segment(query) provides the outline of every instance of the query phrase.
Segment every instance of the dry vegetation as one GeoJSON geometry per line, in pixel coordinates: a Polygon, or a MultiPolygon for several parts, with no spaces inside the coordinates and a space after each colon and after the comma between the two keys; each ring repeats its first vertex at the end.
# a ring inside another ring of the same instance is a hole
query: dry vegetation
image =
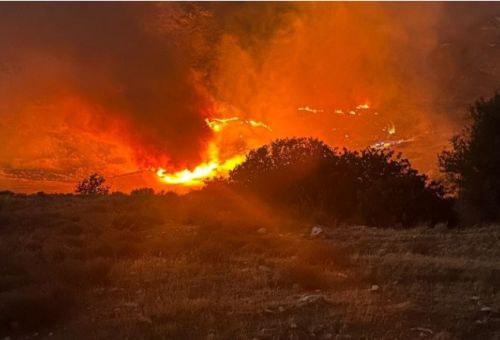
{"type": "Polygon", "coordinates": [[[437,339],[490,338],[500,335],[500,229],[493,227],[454,230],[421,228],[402,230],[350,227],[328,228],[325,237],[312,239],[309,235],[311,226],[305,222],[290,221],[262,209],[248,209],[248,202],[238,202],[238,209],[215,200],[202,203],[195,197],[180,199],[174,196],[131,197],[115,195],[92,198],[53,196],[18,197],[3,195],[0,199],[0,338],[101,339],[368,339],[411,339],[420,337],[437,339]]]}

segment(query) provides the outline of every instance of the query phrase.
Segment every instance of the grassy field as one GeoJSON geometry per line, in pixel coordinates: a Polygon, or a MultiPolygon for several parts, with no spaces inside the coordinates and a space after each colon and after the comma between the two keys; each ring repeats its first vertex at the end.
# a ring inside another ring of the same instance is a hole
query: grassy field
{"type": "Polygon", "coordinates": [[[420,228],[405,230],[378,229],[355,226],[327,228],[322,237],[310,238],[311,224],[272,215],[272,211],[253,213],[256,208],[227,209],[217,203],[184,200],[174,197],[137,197],[111,196],[92,199],[60,196],[40,196],[18,197],[3,195],[0,200],[0,339],[42,338],[53,339],[312,339],[496,339],[500,337],[500,228],[494,226],[468,229],[420,228]]]}

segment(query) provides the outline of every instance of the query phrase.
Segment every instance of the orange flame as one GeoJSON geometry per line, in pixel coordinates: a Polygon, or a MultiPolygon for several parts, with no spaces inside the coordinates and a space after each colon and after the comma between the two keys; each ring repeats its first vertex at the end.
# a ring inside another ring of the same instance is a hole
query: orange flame
{"type": "MultiPolygon", "coordinates": [[[[163,168],[157,169],[156,174],[160,181],[172,185],[195,186],[200,186],[204,185],[205,181],[214,177],[227,175],[231,170],[244,161],[246,155],[242,154],[237,154],[225,160],[219,160],[219,148],[216,142],[212,141],[209,145],[207,152],[206,160],[192,169],[185,169],[174,172],[168,172],[163,168]]],[[[214,118],[205,120],[208,127],[216,133],[219,133],[230,124],[238,122],[241,124],[248,125],[255,128],[264,128],[271,131],[271,127],[265,123],[251,119],[243,120],[238,117],[233,117],[229,118],[214,118]]]]}
{"type": "Polygon", "coordinates": [[[218,158],[218,148],[215,143],[210,143],[208,151],[208,158],[209,160],[198,165],[193,169],[184,169],[176,172],[168,173],[164,168],[159,168],[155,173],[162,182],[173,185],[196,186],[200,186],[204,185],[205,181],[214,177],[226,175],[231,170],[244,161],[245,155],[240,154],[232,157],[224,161],[220,161],[218,158]]]}

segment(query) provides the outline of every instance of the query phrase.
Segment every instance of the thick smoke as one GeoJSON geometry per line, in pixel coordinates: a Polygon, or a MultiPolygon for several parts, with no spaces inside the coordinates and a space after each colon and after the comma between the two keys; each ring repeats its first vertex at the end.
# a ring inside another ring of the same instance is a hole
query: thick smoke
{"type": "MultiPolygon", "coordinates": [[[[16,96],[12,104],[21,110],[43,103],[58,111],[64,105],[70,106],[65,108],[74,111],[70,114],[82,125],[72,124],[72,128],[102,133],[117,129],[116,135],[132,146],[139,161],[146,164],[159,160],[175,164],[194,162],[199,156],[199,151],[210,134],[202,118],[210,114],[212,100],[200,81],[204,67],[196,64],[202,61],[196,54],[200,48],[196,43],[203,38],[204,19],[202,11],[179,5],[101,4],[55,4],[8,4],[2,6],[0,22],[2,54],[4,68],[11,70],[10,79],[4,79],[1,85],[3,89],[2,102],[16,96]]],[[[60,113],[46,112],[50,116],[60,113]]],[[[18,112],[10,112],[18,117],[18,112]]]]}
{"type": "Polygon", "coordinates": [[[0,169],[4,173],[0,185],[9,188],[30,190],[57,188],[43,183],[71,183],[89,171],[100,170],[111,176],[158,166],[174,169],[193,165],[202,160],[208,142],[215,138],[204,122],[206,117],[239,116],[243,119],[257,119],[271,126],[272,132],[245,131],[218,141],[225,153],[240,152],[276,137],[307,135],[319,137],[334,145],[361,148],[387,138],[387,126],[395,126],[396,132],[391,139],[413,141],[400,150],[423,171],[435,170],[435,154],[445,146],[449,137],[463,125],[463,114],[467,104],[479,96],[489,96],[500,84],[500,15],[500,6],[496,4],[469,4],[293,3],[126,3],[2,3],[0,8],[0,169]],[[340,109],[346,112],[365,102],[371,106],[370,114],[340,117],[333,112],[340,109]],[[301,107],[316,108],[318,112],[300,111],[301,107]]]}

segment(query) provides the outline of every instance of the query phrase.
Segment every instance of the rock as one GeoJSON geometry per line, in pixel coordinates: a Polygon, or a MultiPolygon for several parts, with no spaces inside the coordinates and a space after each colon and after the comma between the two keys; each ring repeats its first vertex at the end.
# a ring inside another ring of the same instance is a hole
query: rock
{"type": "Polygon", "coordinates": [[[488,313],[492,312],[492,308],[491,307],[483,306],[480,310],[480,312],[487,313],[488,313]]]}
{"type": "Polygon", "coordinates": [[[413,331],[426,334],[428,335],[432,335],[434,334],[433,330],[429,329],[430,328],[418,327],[411,328],[411,330],[412,331],[413,331]]]}
{"type": "Polygon", "coordinates": [[[371,292],[376,292],[380,290],[380,289],[379,285],[372,285],[370,289],[371,292]]]}
{"type": "Polygon", "coordinates": [[[4,340],[11,340],[11,337],[9,336],[7,336],[2,339],[4,340]]]}
{"type": "Polygon", "coordinates": [[[295,306],[300,307],[313,304],[326,303],[333,303],[327,298],[321,294],[305,294],[301,296],[300,296],[297,301],[295,306]]]}
{"type": "Polygon", "coordinates": [[[324,236],[324,230],[322,226],[316,225],[318,226],[313,226],[310,233],[310,237],[313,238],[317,238],[323,236],[324,236]]]}
{"type": "Polygon", "coordinates": [[[48,335],[50,337],[51,337],[55,334],[53,332],[49,332],[48,335]]]}
{"type": "Polygon", "coordinates": [[[267,233],[267,229],[262,227],[263,228],[259,228],[257,231],[257,233],[261,234],[265,234],[267,233]]]}
{"type": "Polygon", "coordinates": [[[284,312],[286,310],[283,306],[279,306],[278,309],[279,312],[284,312]]]}
{"type": "Polygon", "coordinates": [[[293,328],[297,328],[297,324],[293,322],[290,323],[290,328],[295,329],[293,328]]]}

